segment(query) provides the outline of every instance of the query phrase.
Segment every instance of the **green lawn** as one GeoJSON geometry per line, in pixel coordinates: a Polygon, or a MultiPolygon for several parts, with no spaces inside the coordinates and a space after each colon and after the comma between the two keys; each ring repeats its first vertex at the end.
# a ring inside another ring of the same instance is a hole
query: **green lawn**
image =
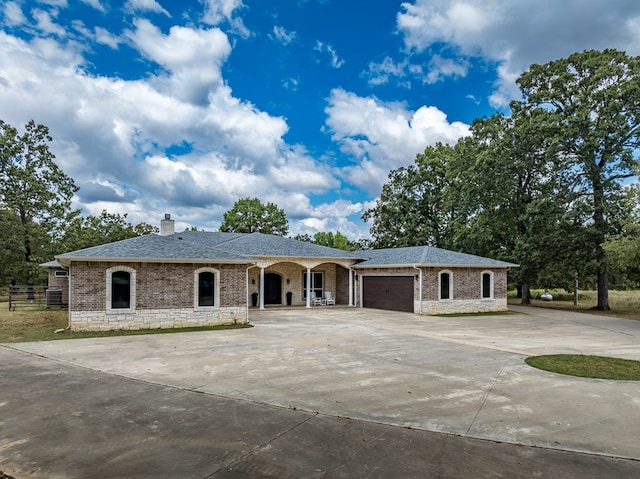
{"type": "Polygon", "coordinates": [[[618,380],[627,380],[640,381],[640,361],[636,361],[616,358],[586,355],[566,354],[553,355],[535,356],[527,358],[525,362],[529,365],[535,368],[560,374],[590,378],[618,380]]]}
{"type": "Polygon", "coordinates": [[[73,332],[66,330],[67,324],[67,311],[55,310],[49,310],[42,308],[21,309],[16,311],[9,311],[7,303],[0,303],[0,343],[28,342],[97,337],[169,333],[247,328],[253,326],[249,324],[187,328],[138,330],[132,331],[79,332],[73,332]],[[56,333],[54,331],[64,329],[64,331],[56,333]]]}

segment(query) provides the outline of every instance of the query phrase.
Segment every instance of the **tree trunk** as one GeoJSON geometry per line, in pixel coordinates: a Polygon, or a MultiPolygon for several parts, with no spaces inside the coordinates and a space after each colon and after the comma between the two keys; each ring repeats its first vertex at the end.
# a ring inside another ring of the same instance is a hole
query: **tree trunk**
{"type": "Polygon", "coordinates": [[[531,296],[529,284],[525,283],[524,283],[520,285],[521,289],[521,304],[524,305],[530,305],[531,303],[531,296]]]}
{"type": "Polygon", "coordinates": [[[21,208],[19,212],[22,227],[23,231],[24,251],[24,259],[27,264],[31,261],[31,240],[29,234],[29,228],[27,216],[24,210],[21,208]]]}
{"type": "Polygon", "coordinates": [[[594,221],[594,226],[597,236],[597,242],[595,250],[595,257],[597,264],[597,280],[598,300],[597,305],[592,309],[602,311],[610,311],[608,300],[608,259],[605,251],[603,247],[607,225],[605,214],[605,198],[601,180],[599,176],[592,179],[594,194],[593,193],[594,211],[593,217],[594,221]]]}
{"type": "Polygon", "coordinates": [[[610,311],[610,308],[608,300],[608,261],[606,253],[600,244],[596,250],[596,255],[598,263],[597,282],[597,305],[591,309],[602,311],[610,311]]]}

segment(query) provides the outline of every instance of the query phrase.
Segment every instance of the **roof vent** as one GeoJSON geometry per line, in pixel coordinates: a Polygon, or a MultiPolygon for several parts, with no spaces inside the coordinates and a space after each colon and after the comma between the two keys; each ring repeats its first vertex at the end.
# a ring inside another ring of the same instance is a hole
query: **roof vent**
{"type": "Polygon", "coordinates": [[[160,231],[160,235],[164,236],[169,235],[175,233],[175,221],[170,219],[172,218],[170,214],[165,214],[165,218],[161,221],[160,231]]]}

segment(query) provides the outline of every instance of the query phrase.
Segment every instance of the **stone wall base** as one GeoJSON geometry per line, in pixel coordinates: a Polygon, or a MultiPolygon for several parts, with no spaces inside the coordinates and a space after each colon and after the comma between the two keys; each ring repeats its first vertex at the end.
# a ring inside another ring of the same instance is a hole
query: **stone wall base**
{"type": "MultiPolygon", "coordinates": [[[[480,313],[487,312],[493,312],[508,311],[507,298],[499,298],[501,299],[479,300],[462,300],[440,301],[422,301],[422,315],[449,314],[480,313]]],[[[414,312],[420,315],[420,302],[416,301],[414,305],[414,312]]]]}
{"type": "Polygon", "coordinates": [[[110,313],[102,311],[70,311],[70,322],[72,331],[96,331],[129,330],[194,327],[210,326],[232,324],[240,324],[248,322],[246,307],[225,307],[209,311],[194,310],[193,308],[171,309],[138,309],[134,312],[110,313]]]}

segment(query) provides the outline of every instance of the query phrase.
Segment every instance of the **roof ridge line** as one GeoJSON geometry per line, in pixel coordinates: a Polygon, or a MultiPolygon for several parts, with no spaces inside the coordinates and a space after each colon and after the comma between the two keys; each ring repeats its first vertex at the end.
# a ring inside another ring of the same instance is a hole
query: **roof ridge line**
{"type": "Polygon", "coordinates": [[[423,245],[422,249],[422,253],[420,258],[423,265],[427,263],[429,247],[427,245],[423,245]]]}
{"type": "Polygon", "coordinates": [[[224,241],[215,246],[216,247],[233,242],[247,235],[250,235],[254,233],[240,233],[226,232],[222,232],[218,231],[218,233],[227,234],[237,235],[237,236],[227,239],[224,241]]]}

